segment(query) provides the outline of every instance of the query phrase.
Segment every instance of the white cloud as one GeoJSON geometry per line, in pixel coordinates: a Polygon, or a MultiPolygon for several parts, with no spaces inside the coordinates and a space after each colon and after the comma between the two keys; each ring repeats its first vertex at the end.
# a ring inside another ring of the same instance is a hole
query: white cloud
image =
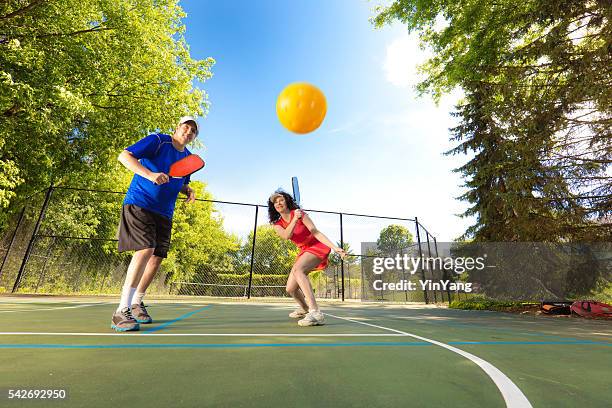
{"type": "Polygon", "coordinates": [[[409,35],[405,33],[391,42],[386,48],[386,55],[383,64],[383,68],[387,81],[396,86],[404,88],[414,86],[421,80],[420,76],[417,72],[417,66],[425,61],[428,57],[427,53],[418,48],[418,39],[416,35],[409,35]]]}

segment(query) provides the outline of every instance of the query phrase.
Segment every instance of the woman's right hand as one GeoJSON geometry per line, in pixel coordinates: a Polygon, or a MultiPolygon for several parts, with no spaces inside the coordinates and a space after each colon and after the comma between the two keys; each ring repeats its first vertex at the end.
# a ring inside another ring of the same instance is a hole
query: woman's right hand
{"type": "Polygon", "coordinates": [[[339,247],[335,247],[334,249],[333,247],[333,251],[341,257],[341,259],[346,259],[344,258],[348,255],[345,250],[339,247]]]}
{"type": "Polygon", "coordinates": [[[303,215],[303,211],[299,209],[296,209],[294,212],[294,216],[296,220],[297,220],[301,219],[303,215]]]}

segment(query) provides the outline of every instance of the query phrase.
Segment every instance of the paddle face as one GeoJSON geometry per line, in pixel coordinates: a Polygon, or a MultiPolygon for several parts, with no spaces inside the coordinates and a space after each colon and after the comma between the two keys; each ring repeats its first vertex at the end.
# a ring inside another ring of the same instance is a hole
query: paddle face
{"type": "Polygon", "coordinates": [[[179,178],[188,176],[203,168],[205,166],[205,162],[196,154],[192,154],[171,164],[168,174],[170,177],[179,178]]]}
{"type": "Polygon", "coordinates": [[[300,205],[300,197],[299,186],[297,177],[292,177],[292,181],[293,195],[294,200],[299,207],[300,205]]]}

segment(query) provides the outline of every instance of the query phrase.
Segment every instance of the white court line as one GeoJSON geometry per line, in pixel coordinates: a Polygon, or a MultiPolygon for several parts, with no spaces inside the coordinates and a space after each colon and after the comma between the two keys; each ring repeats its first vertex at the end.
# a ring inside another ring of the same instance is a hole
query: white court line
{"type": "Polygon", "coordinates": [[[40,311],[57,310],[62,309],[79,308],[92,306],[101,305],[111,304],[113,302],[100,302],[102,303],[86,304],[72,306],[58,307],[49,308],[35,309],[24,309],[16,310],[0,311],[0,313],[5,313],[26,312],[33,312],[40,311]]]}
{"type": "Polygon", "coordinates": [[[61,332],[0,332],[1,335],[36,336],[121,336],[125,337],[144,336],[148,337],[157,336],[179,337],[183,336],[210,337],[402,337],[402,334],[378,333],[314,333],[310,334],[300,333],[244,333],[240,334],[236,333],[150,333],[131,333],[126,335],[125,333],[89,333],[83,332],[79,333],[61,332]]]}
{"type": "Polygon", "coordinates": [[[325,315],[348,321],[397,333],[431,343],[444,348],[460,355],[470,360],[479,366],[493,381],[501,393],[505,401],[507,408],[532,408],[532,406],[526,397],[522,392],[504,373],[488,362],[472,354],[447,344],[413,334],[385,327],[359,321],[348,318],[333,315],[325,312],[325,315]]]}

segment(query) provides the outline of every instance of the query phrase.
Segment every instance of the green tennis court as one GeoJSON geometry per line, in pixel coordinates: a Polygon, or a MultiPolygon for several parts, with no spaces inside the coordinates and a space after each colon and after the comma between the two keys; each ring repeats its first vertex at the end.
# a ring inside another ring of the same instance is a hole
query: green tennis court
{"type": "Polygon", "coordinates": [[[40,406],[41,401],[8,400],[8,389],[64,389],[68,398],[47,402],[56,406],[146,406],[267,407],[271,406],[314,407],[330,406],[341,407],[486,407],[523,406],[544,407],[609,406],[609,371],[612,364],[612,331],[608,322],[568,319],[563,320],[489,312],[451,310],[434,306],[323,302],[327,325],[302,329],[286,316],[293,308],[287,301],[248,302],[217,299],[149,300],[149,309],[155,321],[135,333],[116,333],[109,328],[109,318],[117,303],[114,298],[6,297],[0,298],[0,356],[0,380],[3,406],[40,406]]]}

